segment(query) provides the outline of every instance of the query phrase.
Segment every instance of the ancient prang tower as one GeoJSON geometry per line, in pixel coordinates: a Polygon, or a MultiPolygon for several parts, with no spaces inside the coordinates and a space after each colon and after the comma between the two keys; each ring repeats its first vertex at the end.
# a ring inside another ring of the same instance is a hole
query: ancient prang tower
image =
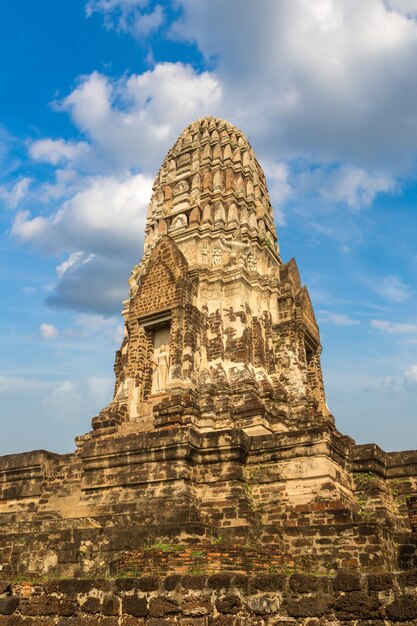
{"type": "Polygon", "coordinates": [[[62,456],[44,450],[0,457],[0,576],[116,576],[128,572],[145,573],[278,572],[286,569],[323,574],[346,568],[364,573],[392,572],[416,566],[416,534],[417,452],[384,452],[376,445],[359,445],[338,431],[326,403],[320,363],[321,339],[307,288],[302,284],[295,260],[282,262],[265,177],[248,141],[238,129],[222,119],[207,117],[189,125],[169,151],[155,180],[146,227],[144,256],[129,278],[130,295],[123,305],[125,336],[115,362],[116,380],[113,401],[92,420],[92,431],[76,439],[77,451],[62,456]]]}

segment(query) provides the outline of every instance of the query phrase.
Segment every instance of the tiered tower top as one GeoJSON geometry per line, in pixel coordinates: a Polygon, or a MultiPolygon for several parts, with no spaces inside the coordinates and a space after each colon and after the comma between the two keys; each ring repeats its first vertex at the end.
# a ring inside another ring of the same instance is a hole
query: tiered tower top
{"type": "MultiPolygon", "coordinates": [[[[195,230],[226,240],[242,240],[250,244],[255,240],[269,248],[275,260],[279,262],[279,252],[271,205],[264,174],[248,141],[241,131],[225,120],[212,117],[206,117],[193,122],[181,134],[164,159],[162,166],[155,179],[146,227],[144,266],[151,250],[162,235],[167,234],[179,243],[195,236],[195,230]]],[[[181,247],[189,263],[193,264],[193,260],[182,246],[181,247]]]]}

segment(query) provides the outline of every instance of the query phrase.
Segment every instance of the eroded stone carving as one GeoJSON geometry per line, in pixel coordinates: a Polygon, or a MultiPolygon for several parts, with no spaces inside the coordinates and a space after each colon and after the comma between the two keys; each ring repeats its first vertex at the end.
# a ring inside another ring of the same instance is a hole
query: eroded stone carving
{"type": "Polygon", "coordinates": [[[187,226],[187,218],[185,214],[180,214],[173,218],[170,230],[172,231],[184,228],[187,226]]]}

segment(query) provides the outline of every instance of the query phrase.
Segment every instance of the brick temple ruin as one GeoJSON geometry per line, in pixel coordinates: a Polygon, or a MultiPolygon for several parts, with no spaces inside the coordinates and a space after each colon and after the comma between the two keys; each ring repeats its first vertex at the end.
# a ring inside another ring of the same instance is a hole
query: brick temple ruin
{"type": "MultiPolygon", "coordinates": [[[[308,624],[302,620],[319,615],[322,624],[346,592],[367,595],[388,590],[380,607],[349,615],[353,595],[331,624],[352,623],[354,618],[384,616],[385,624],[417,618],[416,532],[417,528],[417,451],[385,452],[375,444],[359,445],[338,431],[326,403],[320,361],[320,335],[307,288],[302,284],[295,260],[282,262],[265,177],[248,141],[239,130],[224,120],[207,117],[189,125],[169,151],[155,180],[146,226],[144,256],[129,278],[129,298],[123,303],[124,339],[115,361],[116,380],[113,401],[92,420],[92,431],[76,439],[76,452],[62,455],[42,450],[0,457],[0,579],[73,579],[75,592],[85,596],[77,610],[90,598],[102,613],[115,624],[141,624],[308,624]],[[253,611],[240,619],[244,592],[234,590],[235,603],[201,612],[184,613],[178,599],[168,597],[183,576],[183,589],[221,589],[253,577],[251,593],[272,592],[281,594],[277,610],[253,611]],[[283,596],[302,603],[293,594],[313,592],[320,598],[333,593],[332,609],[303,608],[276,622],[283,596]],[[153,613],[146,596],[160,589],[163,601],[177,603],[177,609],[153,613]],[[112,596],[118,608],[107,614],[103,609],[105,593],[112,596]],[[118,584],[128,575],[143,582],[118,584]],[[393,596],[405,585],[393,610],[393,596]]],[[[27,593],[0,585],[0,625],[28,622],[30,615],[49,615],[58,624],[60,611],[19,612],[17,595],[27,593]],[[1,614],[5,605],[13,607],[5,621],[1,614]]],[[[31,593],[57,605],[72,587],[58,583],[31,593]]]]}

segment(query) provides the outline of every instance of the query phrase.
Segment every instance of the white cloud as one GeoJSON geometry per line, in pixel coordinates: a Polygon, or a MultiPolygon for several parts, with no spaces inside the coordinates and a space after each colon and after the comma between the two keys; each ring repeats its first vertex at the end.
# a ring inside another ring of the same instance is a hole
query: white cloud
{"type": "Polygon", "coordinates": [[[94,258],[94,255],[85,255],[85,253],[81,251],[76,252],[71,254],[67,259],[57,266],[56,270],[58,279],[61,279],[66,272],[71,269],[71,267],[75,266],[80,263],[87,263],[94,258]]]}
{"type": "Polygon", "coordinates": [[[257,3],[219,0],[180,0],[184,12],[172,29],[178,38],[196,42],[206,59],[216,62],[215,71],[224,88],[227,111],[240,126],[250,132],[254,148],[270,158],[286,159],[303,156],[313,163],[328,162],[348,163],[364,171],[396,172],[413,164],[417,134],[415,102],[417,98],[417,80],[414,68],[417,51],[417,23],[398,13],[387,10],[381,0],[280,0],[265,0],[260,11],[257,3]]]}
{"type": "Polygon", "coordinates": [[[0,400],[3,400],[7,396],[13,396],[23,391],[44,391],[50,387],[50,383],[47,381],[42,381],[24,378],[23,377],[5,376],[0,375],[0,400]]]}
{"type": "Polygon", "coordinates": [[[18,212],[11,232],[17,237],[47,252],[57,254],[70,253],[57,267],[58,283],[53,293],[49,295],[48,302],[56,308],[71,308],[77,310],[96,311],[112,314],[119,310],[121,301],[127,296],[127,281],[132,265],[140,259],[143,234],[152,183],[150,178],[137,174],[118,179],[114,177],[95,177],[90,179],[88,185],[64,203],[49,216],[32,216],[26,211],[18,212]]]}
{"type": "Polygon", "coordinates": [[[285,223],[283,208],[283,206],[290,196],[292,192],[292,188],[289,181],[290,171],[288,164],[281,162],[276,163],[268,161],[263,161],[262,163],[265,174],[268,180],[268,185],[271,201],[274,208],[276,223],[282,225],[285,223]]]}
{"type": "Polygon", "coordinates": [[[49,340],[57,338],[59,334],[59,331],[54,325],[46,323],[42,323],[40,326],[40,333],[42,338],[45,339],[49,340]]]}
{"type": "Polygon", "coordinates": [[[417,364],[412,364],[405,370],[404,375],[404,381],[406,385],[417,385],[417,364]]]}
{"type": "Polygon", "coordinates": [[[26,196],[28,192],[31,181],[30,177],[22,177],[8,189],[6,186],[0,186],[0,198],[4,203],[6,208],[11,209],[15,209],[18,205],[26,196]]]}
{"type": "MultiPolygon", "coordinates": [[[[77,250],[81,247],[90,253],[120,254],[127,248],[131,251],[139,248],[138,239],[143,232],[147,208],[151,192],[152,180],[140,174],[119,179],[114,177],[97,177],[91,178],[87,187],[78,192],[49,217],[39,216],[31,217],[27,211],[17,214],[13,227],[13,234],[25,241],[32,242],[50,251],[77,250]]],[[[68,267],[60,265],[60,273],[68,267]]],[[[76,261],[73,256],[70,263],[76,261]]]]}
{"type": "Polygon", "coordinates": [[[196,118],[213,112],[219,105],[222,95],[221,87],[216,77],[207,72],[199,74],[189,66],[179,63],[160,63],[151,71],[114,81],[96,72],[83,78],[76,89],[58,105],[61,109],[69,112],[78,128],[87,135],[92,145],[99,167],[125,171],[136,167],[155,174],[166,151],[186,125],[196,118]]]}
{"type": "Polygon", "coordinates": [[[417,324],[413,323],[403,323],[393,322],[385,320],[375,319],[371,319],[370,322],[372,327],[387,333],[396,334],[408,334],[417,333],[417,324]]]}
{"type": "Polygon", "coordinates": [[[386,376],[369,384],[364,390],[367,391],[372,391],[384,394],[398,394],[406,392],[415,392],[417,384],[417,364],[412,364],[407,367],[401,375],[393,376],[386,376]]]}
{"type": "Polygon", "coordinates": [[[411,390],[415,390],[417,386],[417,364],[412,364],[404,371],[403,382],[404,380],[404,385],[406,388],[411,390]]]}
{"type": "Polygon", "coordinates": [[[363,169],[348,165],[344,166],[320,167],[300,174],[297,181],[299,189],[306,191],[315,191],[330,202],[344,203],[355,210],[370,206],[378,193],[393,191],[396,186],[395,179],[386,175],[368,173],[363,169]]]}
{"type": "Polygon", "coordinates": [[[140,254],[139,248],[137,253],[129,255],[129,249],[118,257],[104,254],[92,255],[83,254],[74,261],[61,276],[57,284],[46,300],[47,304],[54,309],[61,310],[68,309],[78,311],[103,314],[109,316],[117,314],[121,309],[121,302],[128,297],[128,286],[127,281],[133,264],[138,261],[140,254]]]}
{"type": "Polygon", "coordinates": [[[407,16],[416,17],[417,15],[417,0],[385,0],[386,6],[390,9],[395,10],[407,16]]]}
{"type": "Polygon", "coordinates": [[[77,142],[65,141],[62,139],[54,140],[47,138],[46,139],[38,140],[32,143],[29,148],[29,155],[36,161],[48,163],[53,165],[57,165],[64,161],[77,161],[88,154],[89,150],[89,145],[85,142],[77,142]]]}
{"type": "Polygon", "coordinates": [[[341,314],[334,312],[326,310],[319,310],[318,314],[322,323],[326,323],[338,326],[352,326],[359,325],[360,321],[352,318],[346,314],[341,314]]]}
{"type": "Polygon", "coordinates": [[[381,379],[373,382],[363,388],[363,391],[376,393],[381,394],[395,394],[399,393],[402,389],[402,381],[395,377],[391,376],[386,376],[381,379]]]}
{"type": "Polygon", "coordinates": [[[75,318],[75,324],[80,330],[82,335],[86,336],[90,336],[94,335],[106,338],[118,345],[120,344],[123,338],[123,326],[120,322],[120,317],[104,317],[104,315],[80,313],[75,318]]]}
{"type": "Polygon", "coordinates": [[[372,286],[373,290],[382,297],[387,300],[392,302],[399,303],[403,302],[409,298],[411,294],[410,288],[399,277],[392,275],[390,275],[379,281],[375,281],[372,286]]]}
{"type": "Polygon", "coordinates": [[[51,411],[58,412],[62,409],[62,405],[66,405],[69,403],[73,405],[81,400],[81,397],[74,382],[66,380],[54,386],[50,392],[42,399],[42,404],[51,411]]]}
{"type": "Polygon", "coordinates": [[[165,17],[164,11],[162,5],[157,5],[152,12],[138,15],[134,22],[133,29],[133,34],[138,37],[143,37],[148,36],[159,28],[163,24],[165,17]]]}
{"type": "Polygon", "coordinates": [[[97,12],[103,14],[105,27],[108,29],[113,29],[119,32],[125,32],[129,33],[135,37],[140,38],[148,36],[158,29],[164,21],[164,8],[160,5],[156,5],[153,10],[147,12],[143,11],[149,6],[149,0],[89,0],[86,5],[86,13],[88,17],[97,12]]]}

